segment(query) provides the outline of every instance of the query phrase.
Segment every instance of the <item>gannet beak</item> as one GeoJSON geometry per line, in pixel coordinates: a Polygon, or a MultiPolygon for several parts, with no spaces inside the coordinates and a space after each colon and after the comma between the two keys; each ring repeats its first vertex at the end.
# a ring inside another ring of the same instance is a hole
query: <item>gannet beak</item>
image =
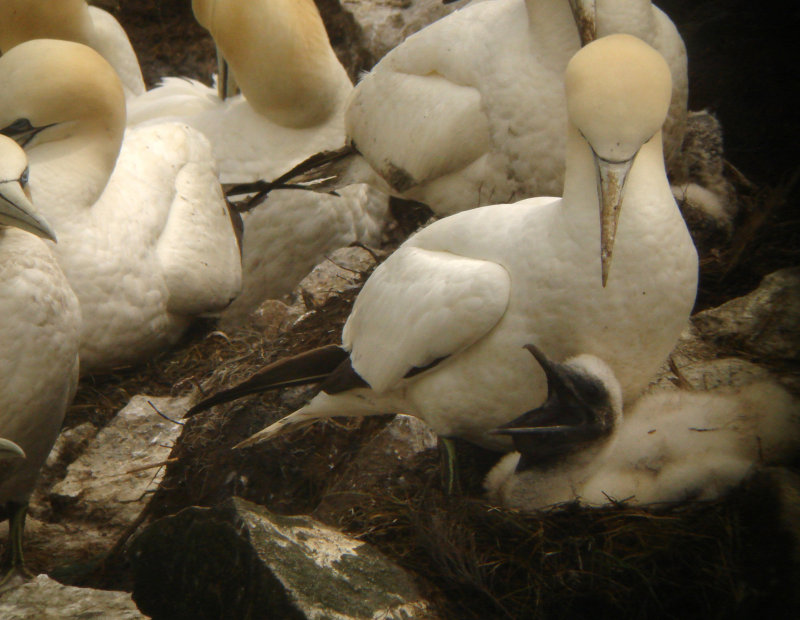
{"type": "Polygon", "coordinates": [[[7,439],[0,438],[0,459],[26,458],[24,450],[16,443],[7,439]]]}
{"type": "Polygon", "coordinates": [[[536,463],[540,463],[553,458],[558,458],[608,434],[608,427],[604,419],[607,408],[593,378],[576,371],[567,365],[554,362],[546,357],[543,352],[533,345],[524,346],[537,360],[546,374],[548,389],[547,399],[543,404],[508,423],[488,432],[492,434],[510,435],[516,450],[522,454],[516,471],[521,471],[536,463]]]}
{"type": "Polygon", "coordinates": [[[596,0],[569,0],[570,6],[579,34],[582,47],[596,39],[596,0]]]}
{"type": "Polygon", "coordinates": [[[0,133],[9,137],[16,141],[23,148],[40,132],[57,124],[53,123],[39,127],[35,127],[26,119],[19,119],[4,128],[0,129],[0,133]]]}
{"type": "Polygon", "coordinates": [[[597,186],[600,209],[601,239],[601,257],[602,287],[606,286],[610,269],[616,233],[626,180],[636,155],[628,160],[615,162],[604,159],[593,153],[597,171],[597,186]]]}
{"type": "Polygon", "coordinates": [[[225,99],[233,97],[239,93],[239,88],[237,83],[228,63],[225,59],[219,47],[215,45],[217,61],[217,89],[219,98],[224,101],[225,99]]]}
{"type": "Polygon", "coordinates": [[[55,233],[46,221],[40,216],[36,214],[35,209],[19,180],[0,180],[0,224],[16,227],[46,239],[56,241],[55,233]]]}

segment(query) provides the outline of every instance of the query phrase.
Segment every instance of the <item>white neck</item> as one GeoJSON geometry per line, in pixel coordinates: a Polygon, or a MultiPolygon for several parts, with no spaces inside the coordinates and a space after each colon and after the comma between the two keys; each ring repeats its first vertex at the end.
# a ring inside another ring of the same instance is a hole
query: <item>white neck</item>
{"type": "Polygon", "coordinates": [[[30,167],[30,184],[33,200],[56,229],[65,222],[74,222],[82,212],[88,213],[103,192],[114,169],[121,142],[109,139],[108,135],[87,130],[63,139],[36,145],[28,151],[30,167]]]}

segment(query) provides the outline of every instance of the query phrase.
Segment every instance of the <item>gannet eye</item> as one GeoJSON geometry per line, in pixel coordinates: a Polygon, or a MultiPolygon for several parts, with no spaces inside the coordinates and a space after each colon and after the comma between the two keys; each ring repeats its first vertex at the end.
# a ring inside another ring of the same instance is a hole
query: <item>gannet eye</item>
{"type": "Polygon", "coordinates": [[[19,183],[24,187],[27,186],[29,179],[29,167],[26,167],[19,179],[19,183]]]}

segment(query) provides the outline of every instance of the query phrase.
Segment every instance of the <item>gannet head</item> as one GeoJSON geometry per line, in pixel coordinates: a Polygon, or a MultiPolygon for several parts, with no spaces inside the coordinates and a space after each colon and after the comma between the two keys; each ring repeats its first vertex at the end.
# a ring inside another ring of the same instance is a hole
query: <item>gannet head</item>
{"type": "Polygon", "coordinates": [[[630,35],[617,34],[598,39],[578,51],[568,64],[565,76],[565,86],[568,115],[571,123],[580,133],[592,150],[597,171],[598,195],[600,203],[602,280],[605,287],[608,277],[625,182],[634,160],[642,145],[660,134],[661,128],[666,118],[671,96],[671,75],[667,63],[659,53],[642,41],[630,35]]]}
{"type": "Polygon", "coordinates": [[[4,438],[0,438],[0,459],[7,459],[26,458],[26,455],[24,451],[19,445],[12,441],[4,438]]]}
{"type": "Polygon", "coordinates": [[[548,395],[545,403],[491,432],[511,436],[516,450],[522,453],[517,471],[534,467],[546,467],[568,455],[593,447],[598,448],[609,439],[622,420],[622,393],[620,385],[610,368],[601,359],[585,353],[561,363],[552,362],[539,348],[529,344],[525,348],[531,352],[545,372],[548,388],[548,395]]]}
{"type": "Polygon", "coordinates": [[[85,0],[1,0],[0,5],[0,51],[5,52],[25,41],[44,38],[50,38],[81,42],[86,42],[91,23],[88,7],[85,0]]]}
{"type": "Polygon", "coordinates": [[[106,160],[102,164],[110,175],[121,145],[125,126],[125,101],[122,86],[114,70],[97,52],[84,45],[65,41],[41,39],[22,43],[0,57],[0,83],[4,85],[0,92],[0,132],[13,138],[19,143],[29,149],[41,143],[85,136],[106,160]]]}
{"type": "Polygon", "coordinates": [[[27,181],[28,173],[27,158],[23,150],[10,138],[0,135],[0,225],[11,226],[21,229],[46,239],[56,240],[54,232],[45,220],[35,212],[35,207],[31,204],[27,181]]]}

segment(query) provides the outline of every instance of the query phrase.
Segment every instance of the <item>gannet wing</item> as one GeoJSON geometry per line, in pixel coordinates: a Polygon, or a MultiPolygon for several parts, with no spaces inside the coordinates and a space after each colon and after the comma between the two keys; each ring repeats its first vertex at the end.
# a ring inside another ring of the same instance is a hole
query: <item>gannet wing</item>
{"type": "Polygon", "coordinates": [[[156,253],[168,291],[167,310],[176,314],[192,316],[221,310],[227,306],[241,290],[241,255],[235,225],[223,195],[208,143],[203,136],[187,127],[175,126],[187,133],[187,140],[199,140],[195,148],[189,149],[189,158],[181,166],[174,178],[174,192],[165,223],[156,245],[156,253]]]}
{"type": "Polygon", "coordinates": [[[501,265],[484,260],[478,260],[442,251],[433,251],[411,246],[401,248],[376,270],[362,289],[344,329],[343,344],[350,353],[353,368],[378,394],[393,387],[414,369],[421,369],[466,348],[487,334],[503,316],[508,304],[511,283],[509,274],[501,265]]]}
{"type": "Polygon", "coordinates": [[[425,182],[462,169],[488,152],[490,141],[488,120],[483,109],[481,94],[476,88],[458,84],[434,72],[422,75],[387,70],[373,72],[365,76],[353,92],[345,119],[348,137],[362,155],[395,191],[402,192],[425,182]]]}

